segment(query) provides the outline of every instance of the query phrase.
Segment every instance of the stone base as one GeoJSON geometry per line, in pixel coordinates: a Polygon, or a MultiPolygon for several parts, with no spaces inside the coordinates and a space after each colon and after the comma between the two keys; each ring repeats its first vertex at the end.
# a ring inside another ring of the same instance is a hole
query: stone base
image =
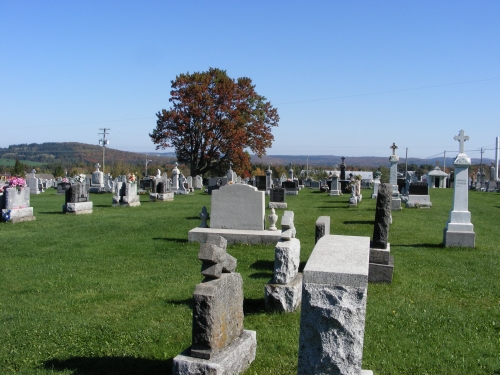
{"type": "Polygon", "coordinates": [[[398,211],[402,210],[401,201],[401,199],[399,198],[394,198],[393,196],[391,204],[391,210],[394,211],[398,211]]]}
{"type": "Polygon", "coordinates": [[[215,234],[224,237],[227,241],[228,244],[275,244],[281,237],[281,230],[274,231],[262,230],[263,231],[255,230],[245,230],[225,229],[203,228],[197,228],[192,229],[188,233],[188,242],[194,242],[205,243],[209,235],[215,234]]]}
{"type": "Polygon", "coordinates": [[[227,375],[238,374],[246,370],[255,359],[257,342],[255,331],[244,330],[241,336],[235,340],[221,352],[209,360],[202,359],[189,356],[190,349],[188,349],[173,359],[173,366],[172,375],[199,375],[203,374],[218,375],[227,375]]]}
{"type": "Polygon", "coordinates": [[[298,273],[292,281],[287,284],[272,284],[272,279],[265,287],[265,302],[266,310],[280,312],[292,312],[296,310],[300,307],[302,294],[302,274],[298,273]]]}
{"type": "Polygon", "coordinates": [[[341,191],[339,190],[331,190],[329,195],[332,196],[338,196],[342,195],[341,191]]]}
{"type": "Polygon", "coordinates": [[[157,201],[173,201],[174,199],[174,193],[172,192],[169,192],[165,193],[158,193],[157,196],[157,201]]]}
{"type": "Polygon", "coordinates": [[[78,203],[66,203],[68,204],[62,206],[63,210],[64,213],[71,214],[91,214],[93,211],[93,202],[82,202],[78,203]]]}
{"type": "Polygon", "coordinates": [[[372,194],[371,197],[371,199],[377,199],[377,194],[372,194]]]}
{"type": "Polygon", "coordinates": [[[445,228],[444,231],[444,236],[443,241],[445,247],[468,247],[475,248],[475,232],[462,232],[450,231],[445,228]]]}
{"type": "Polygon", "coordinates": [[[349,207],[357,207],[358,199],[357,201],[356,197],[351,197],[349,201],[349,207]]]}
{"type": "Polygon", "coordinates": [[[370,252],[369,261],[370,263],[387,264],[389,263],[390,251],[390,243],[387,243],[387,249],[370,248],[370,252]]]}
{"type": "Polygon", "coordinates": [[[92,186],[89,188],[89,192],[92,193],[105,193],[105,189],[104,186],[100,187],[92,186]]]}
{"type": "MultiPolygon", "coordinates": [[[[14,209],[10,210],[10,211],[10,218],[9,222],[14,223],[30,221],[36,220],[36,218],[33,214],[33,208],[31,207],[27,207],[25,208],[14,209]]],[[[1,217],[3,222],[3,214],[9,211],[8,209],[2,209],[2,213],[1,217]]]]}
{"type": "Polygon", "coordinates": [[[394,261],[393,256],[389,255],[389,260],[388,264],[370,263],[369,262],[368,281],[372,283],[381,283],[383,282],[390,283],[392,282],[394,266],[394,261]]]}
{"type": "Polygon", "coordinates": [[[406,207],[409,208],[414,208],[412,207],[421,208],[428,208],[432,207],[432,203],[430,201],[430,196],[428,195],[409,195],[406,203],[406,207]]]}
{"type": "Polygon", "coordinates": [[[285,202],[269,202],[268,207],[269,209],[273,208],[278,209],[287,209],[287,203],[285,202]]]}
{"type": "Polygon", "coordinates": [[[286,190],[285,194],[288,195],[298,195],[298,190],[286,190]]]}

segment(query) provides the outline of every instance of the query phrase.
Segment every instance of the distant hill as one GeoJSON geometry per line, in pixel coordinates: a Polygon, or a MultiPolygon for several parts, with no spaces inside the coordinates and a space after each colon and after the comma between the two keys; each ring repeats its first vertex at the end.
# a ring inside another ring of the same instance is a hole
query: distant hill
{"type": "MultiPolygon", "coordinates": [[[[0,159],[16,159],[41,163],[82,163],[89,164],[102,163],[102,157],[103,151],[101,146],[87,144],[75,142],[52,142],[39,144],[35,143],[31,144],[25,144],[11,145],[6,148],[0,148],[0,159]]],[[[121,162],[129,164],[143,164],[145,160],[145,154],[117,150],[110,148],[106,148],[105,155],[106,164],[108,163],[121,162]]],[[[164,156],[157,152],[156,157],[164,159],[167,163],[176,157],[174,156],[164,156]]],[[[152,155],[147,156],[152,158],[152,155]]]]}
{"type": "MultiPolygon", "coordinates": [[[[48,143],[40,143],[11,145],[6,148],[0,148],[0,160],[8,159],[13,160],[18,159],[29,165],[68,163],[76,164],[80,163],[87,164],[102,163],[102,146],[73,142],[50,142],[48,143]]],[[[291,163],[295,165],[306,165],[307,160],[310,166],[320,166],[331,167],[341,164],[341,156],[329,155],[313,155],[308,157],[304,155],[266,155],[260,158],[252,154],[251,162],[257,164],[287,165],[291,163]]],[[[118,150],[106,147],[106,163],[122,162],[126,164],[143,164],[147,153],[137,153],[118,150]]],[[[345,162],[347,167],[376,168],[380,166],[391,166],[387,157],[370,157],[346,157],[345,162]]],[[[148,158],[161,159],[160,163],[173,163],[176,159],[174,152],[148,152],[148,158]]],[[[420,165],[422,164],[435,165],[437,160],[442,167],[443,158],[423,159],[409,158],[407,163],[420,165]]],[[[446,158],[446,166],[451,167],[455,158],[446,158]]],[[[483,159],[483,165],[490,165],[492,159],[483,159]]],[[[472,164],[479,164],[481,159],[472,159],[472,164]]],[[[405,159],[401,158],[399,163],[405,163],[405,159]]]]}

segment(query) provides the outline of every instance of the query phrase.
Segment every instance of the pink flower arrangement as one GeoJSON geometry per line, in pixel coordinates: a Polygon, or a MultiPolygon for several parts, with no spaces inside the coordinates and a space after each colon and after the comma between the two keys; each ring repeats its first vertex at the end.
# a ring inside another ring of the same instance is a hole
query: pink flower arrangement
{"type": "Polygon", "coordinates": [[[18,177],[14,177],[9,180],[9,187],[15,187],[19,189],[20,189],[26,186],[26,182],[25,179],[18,177]]]}
{"type": "Polygon", "coordinates": [[[64,183],[69,183],[69,179],[65,177],[63,178],[62,178],[61,182],[64,183]]]}
{"type": "Polygon", "coordinates": [[[135,174],[128,174],[128,182],[133,183],[137,182],[136,181],[136,177],[135,174]]]}

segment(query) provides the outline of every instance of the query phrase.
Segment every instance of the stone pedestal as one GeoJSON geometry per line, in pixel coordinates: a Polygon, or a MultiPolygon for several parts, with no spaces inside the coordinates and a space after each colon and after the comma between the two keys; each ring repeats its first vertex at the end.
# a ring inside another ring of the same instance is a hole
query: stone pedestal
{"type": "Polygon", "coordinates": [[[335,171],[332,177],[331,187],[329,195],[332,196],[337,196],[342,195],[342,194],[339,181],[339,177],[336,171],[335,171]]]}
{"type": "Polygon", "coordinates": [[[69,214],[91,214],[93,211],[93,202],[89,201],[88,202],[70,203],[66,203],[66,204],[62,206],[63,210],[64,213],[69,214]]]}
{"type": "Polygon", "coordinates": [[[199,375],[203,374],[218,375],[227,375],[238,374],[246,370],[255,359],[257,342],[256,341],[256,331],[244,330],[241,336],[235,340],[223,350],[209,360],[189,356],[191,350],[188,349],[173,359],[173,375],[199,375]]]}
{"type": "Polygon", "coordinates": [[[117,191],[118,195],[113,196],[112,206],[129,206],[131,207],[140,206],[140,198],[137,194],[137,183],[127,182],[123,182],[121,186],[117,191]]]}
{"type": "Polygon", "coordinates": [[[386,249],[370,248],[369,269],[368,277],[368,281],[374,283],[379,283],[383,282],[388,283],[392,283],[394,268],[394,260],[390,253],[390,244],[388,243],[386,249]]]}
{"type": "Polygon", "coordinates": [[[295,311],[300,307],[302,292],[302,274],[298,273],[288,284],[275,284],[272,279],[265,287],[265,302],[266,310],[277,312],[291,312],[295,311]]]}
{"type": "Polygon", "coordinates": [[[392,199],[391,208],[393,211],[397,211],[402,210],[401,201],[397,183],[397,165],[399,161],[399,156],[395,155],[391,155],[389,159],[391,164],[390,171],[390,183],[392,186],[392,199]]]}

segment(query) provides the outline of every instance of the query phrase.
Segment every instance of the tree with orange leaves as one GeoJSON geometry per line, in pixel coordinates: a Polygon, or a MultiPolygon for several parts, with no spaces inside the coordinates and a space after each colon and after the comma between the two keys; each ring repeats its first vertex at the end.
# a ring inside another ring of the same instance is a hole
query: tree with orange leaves
{"type": "Polygon", "coordinates": [[[274,139],[271,130],[273,126],[278,126],[279,118],[277,111],[263,96],[257,94],[250,78],[242,77],[235,80],[227,76],[226,71],[211,67],[208,71],[182,74],[172,81],[171,99],[172,107],[157,113],[157,125],[150,136],[157,149],[173,147],[179,162],[190,166],[192,176],[210,173],[224,173],[231,161],[236,173],[243,175],[250,170],[250,157],[247,148],[259,156],[265,155],[265,149],[271,147],[274,139]]]}

